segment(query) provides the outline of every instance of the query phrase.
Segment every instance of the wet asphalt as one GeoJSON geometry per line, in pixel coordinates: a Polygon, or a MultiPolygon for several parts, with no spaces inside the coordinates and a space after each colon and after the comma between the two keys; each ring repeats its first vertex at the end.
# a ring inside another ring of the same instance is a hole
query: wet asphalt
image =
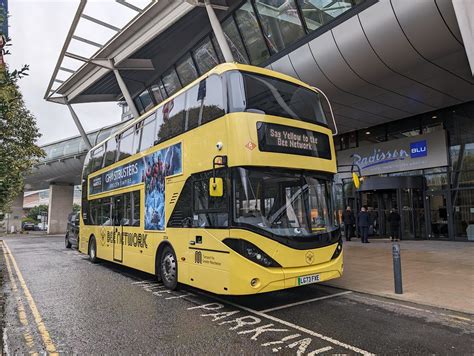
{"type": "Polygon", "coordinates": [[[56,351],[67,354],[106,354],[110,355],[151,354],[276,354],[437,354],[474,355],[474,316],[332,288],[322,285],[313,285],[274,293],[245,297],[225,297],[213,295],[184,286],[172,293],[154,281],[152,276],[106,262],[91,264],[86,257],[75,250],[65,249],[63,237],[28,236],[3,238],[11,251],[24,280],[24,286],[11,261],[13,279],[9,276],[4,248],[0,258],[4,279],[3,291],[6,297],[4,328],[5,351],[10,354],[25,354],[45,351],[45,329],[56,351]],[[30,306],[32,299],[39,314],[34,314],[30,306]]]}

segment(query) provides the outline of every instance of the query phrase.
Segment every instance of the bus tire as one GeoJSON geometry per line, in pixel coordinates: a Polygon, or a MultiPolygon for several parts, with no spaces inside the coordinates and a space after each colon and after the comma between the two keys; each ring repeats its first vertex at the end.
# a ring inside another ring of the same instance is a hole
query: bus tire
{"type": "Polygon", "coordinates": [[[177,259],[175,254],[173,250],[170,246],[166,246],[163,251],[161,255],[160,272],[163,284],[167,289],[172,290],[176,290],[178,283],[178,272],[177,259]]]}
{"type": "Polygon", "coordinates": [[[97,263],[98,259],[97,258],[97,248],[96,241],[94,236],[91,236],[89,243],[88,252],[90,262],[95,263],[97,263]]]}
{"type": "Polygon", "coordinates": [[[65,247],[69,249],[71,248],[71,244],[69,240],[68,234],[66,234],[65,239],[65,247]]]}

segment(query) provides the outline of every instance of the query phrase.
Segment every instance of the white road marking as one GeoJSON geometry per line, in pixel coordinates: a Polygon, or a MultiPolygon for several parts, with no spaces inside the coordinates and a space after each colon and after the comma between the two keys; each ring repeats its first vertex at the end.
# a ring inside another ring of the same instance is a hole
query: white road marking
{"type": "Polygon", "coordinates": [[[308,353],[308,356],[311,356],[323,353],[328,351],[332,349],[333,348],[329,346],[327,347],[321,348],[317,350],[311,351],[313,352],[308,353]]]}
{"type": "Polygon", "coordinates": [[[333,344],[344,348],[349,350],[366,356],[370,356],[374,355],[374,354],[351,345],[344,343],[332,338],[313,331],[292,323],[258,311],[227,301],[213,295],[209,295],[203,292],[198,293],[208,297],[206,298],[211,298],[224,304],[231,305],[237,308],[244,310],[248,312],[259,316],[279,323],[285,325],[302,332],[315,337],[329,342],[333,344]]]}
{"type": "Polygon", "coordinates": [[[346,292],[342,292],[325,296],[306,300],[298,302],[288,304],[260,311],[262,313],[267,313],[295,306],[313,302],[315,301],[327,299],[335,297],[352,293],[352,291],[344,291],[346,292]]]}

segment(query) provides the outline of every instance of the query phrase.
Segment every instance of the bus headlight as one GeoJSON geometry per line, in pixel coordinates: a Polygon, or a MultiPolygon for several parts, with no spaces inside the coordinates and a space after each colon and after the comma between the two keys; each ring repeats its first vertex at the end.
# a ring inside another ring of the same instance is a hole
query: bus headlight
{"type": "Polygon", "coordinates": [[[342,239],[340,239],[335,250],[331,259],[334,259],[338,257],[341,253],[343,249],[342,243],[342,239]]]}
{"type": "Polygon", "coordinates": [[[246,240],[233,238],[228,238],[223,240],[224,244],[225,244],[233,250],[248,259],[256,263],[265,267],[281,267],[278,263],[256,246],[246,240]]]}

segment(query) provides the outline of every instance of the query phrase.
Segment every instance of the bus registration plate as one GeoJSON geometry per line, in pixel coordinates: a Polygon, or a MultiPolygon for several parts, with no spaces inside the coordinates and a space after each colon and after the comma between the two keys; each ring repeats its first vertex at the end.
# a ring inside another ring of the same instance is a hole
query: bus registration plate
{"type": "Polygon", "coordinates": [[[315,275],[310,275],[299,277],[298,278],[298,286],[309,284],[316,283],[320,281],[320,275],[318,274],[313,274],[315,275]]]}

